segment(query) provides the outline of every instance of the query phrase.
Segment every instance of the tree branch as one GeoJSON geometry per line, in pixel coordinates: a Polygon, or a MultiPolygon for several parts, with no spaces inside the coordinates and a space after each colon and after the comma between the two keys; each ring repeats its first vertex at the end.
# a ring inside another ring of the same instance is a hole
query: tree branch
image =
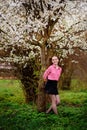
{"type": "MultiPolygon", "coordinates": [[[[85,30],[87,29],[81,30],[80,30],[69,33],[70,31],[74,26],[82,22],[80,21],[79,21],[75,23],[71,25],[71,26],[68,30],[64,31],[60,31],[64,34],[68,33],[71,35],[72,33],[77,34],[87,31],[85,30]]],[[[56,40],[55,42],[61,41],[64,37],[63,35],[62,37],[56,40]]],[[[53,37],[55,37],[54,35],[53,37]]],[[[51,35],[51,37],[52,37],[52,36],[51,35]]],[[[56,37],[57,37],[57,36],[56,35],[56,37]]]]}
{"type": "Polygon", "coordinates": [[[38,41],[32,40],[32,41],[27,39],[26,42],[29,42],[29,44],[41,47],[41,46],[38,41]]]}
{"type": "Polygon", "coordinates": [[[1,29],[0,28],[0,33],[3,33],[10,37],[12,36],[9,35],[7,35],[9,34],[5,31],[1,29]]]}
{"type": "Polygon", "coordinates": [[[7,34],[7,32],[6,32],[1,29],[0,28],[0,33],[4,33],[7,34]]]}
{"type": "Polygon", "coordinates": [[[4,20],[6,21],[6,25],[7,23],[11,28],[14,32],[15,31],[14,27],[11,25],[0,13],[0,15],[3,19],[4,20]]]}

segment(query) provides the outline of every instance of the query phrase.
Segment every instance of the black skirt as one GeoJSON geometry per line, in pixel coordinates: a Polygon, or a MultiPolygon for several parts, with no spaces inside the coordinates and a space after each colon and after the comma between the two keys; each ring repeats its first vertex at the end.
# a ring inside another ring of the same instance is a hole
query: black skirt
{"type": "Polygon", "coordinates": [[[59,81],[53,80],[47,80],[45,87],[45,92],[49,94],[56,95],[58,94],[57,86],[57,82],[59,81]]]}

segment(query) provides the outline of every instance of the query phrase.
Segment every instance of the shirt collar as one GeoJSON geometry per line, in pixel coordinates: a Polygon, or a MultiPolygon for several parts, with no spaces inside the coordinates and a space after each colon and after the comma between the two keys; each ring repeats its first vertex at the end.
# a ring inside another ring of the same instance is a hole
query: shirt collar
{"type": "Polygon", "coordinates": [[[57,68],[56,67],[54,64],[52,65],[54,68],[59,69],[59,65],[57,68]]]}

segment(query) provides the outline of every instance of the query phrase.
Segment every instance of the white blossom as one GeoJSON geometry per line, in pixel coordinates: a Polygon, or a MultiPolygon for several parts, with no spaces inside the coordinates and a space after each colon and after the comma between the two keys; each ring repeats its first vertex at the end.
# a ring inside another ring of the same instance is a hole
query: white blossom
{"type": "MultiPolygon", "coordinates": [[[[27,16],[26,11],[23,5],[23,2],[26,2],[26,0],[22,1],[23,0],[14,0],[16,1],[10,0],[0,0],[1,1],[0,6],[0,29],[4,31],[1,32],[0,39],[0,50],[4,49],[6,51],[10,48],[11,48],[10,55],[9,57],[5,59],[5,57],[1,58],[0,57],[0,61],[4,61],[2,60],[9,61],[13,61],[18,63],[21,62],[23,63],[31,57],[35,56],[36,55],[33,51],[33,48],[37,48],[40,54],[40,46],[43,45],[46,37],[46,32],[49,22],[49,17],[54,23],[58,17],[59,19],[58,22],[56,22],[47,40],[48,44],[47,47],[51,48],[51,45],[55,44],[55,45],[60,47],[61,50],[62,48],[62,53],[63,57],[67,57],[67,53],[72,54],[74,53],[73,47],[80,47],[85,50],[87,49],[87,43],[85,39],[84,38],[84,33],[78,34],[80,35],[75,35],[74,32],[77,32],[81,30],[87,30],[87,2],[85,1],[81,2],[83,1],[76,2],[78,1],[71,1],[67,0],[66,2],[66,6],[61,17],[60,18],[59,17],[61,12],[62,8],[64,5],[63,3],[59,4],[59,0],[54,1],[50,0],[45,1],[46,5],[43,5],[44,9],[44,11],[41,11],[40,9],[40,17],[39,19],[35,17],[36,18],[33,17],[34,11],[33,13],[34,9],[32,6],[32,11],[27,16]],[[14,51],[16,51],[15,47],[19,47],[22,49],[26,49],[26,50],[30,49],[29,56],[22,55],[18,56],[15,53],[14,55],[14,51]],[[57,15],[54,15],[54,11],[57,11],[55,10],[59,8],[60,8],[59,12],[57,12],[57,15]],[[51,9],[49,10],[47,9],[47,5],[49,4],[51,9]],[[65,46],[68,47],[68,50],[63,49],[65,46]],[[69,30],[68,32],[67,34],[67,30],[69,30]],[[77,22],[81,21],[80,22],[80,23],[77,22]],[[58,39],[63,39],[61,40],[58,39]]],[[[35,2],[38,2],[38,0],[35,0],[35,2]]]]}

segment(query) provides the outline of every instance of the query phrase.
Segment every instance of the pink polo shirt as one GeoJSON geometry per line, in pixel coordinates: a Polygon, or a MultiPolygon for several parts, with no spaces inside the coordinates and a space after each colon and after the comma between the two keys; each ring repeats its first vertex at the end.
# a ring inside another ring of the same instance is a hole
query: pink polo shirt
{"type": "Polygon", "coordinates": [[[58,81],[60,77],[62,70],[62,68],[58,66],[56,69],[55,65],[50,65],[52,66],[49,66],[46,70],[43,75],[44,80],[49,79],[50,80],[54,80],[58,81]]]}

